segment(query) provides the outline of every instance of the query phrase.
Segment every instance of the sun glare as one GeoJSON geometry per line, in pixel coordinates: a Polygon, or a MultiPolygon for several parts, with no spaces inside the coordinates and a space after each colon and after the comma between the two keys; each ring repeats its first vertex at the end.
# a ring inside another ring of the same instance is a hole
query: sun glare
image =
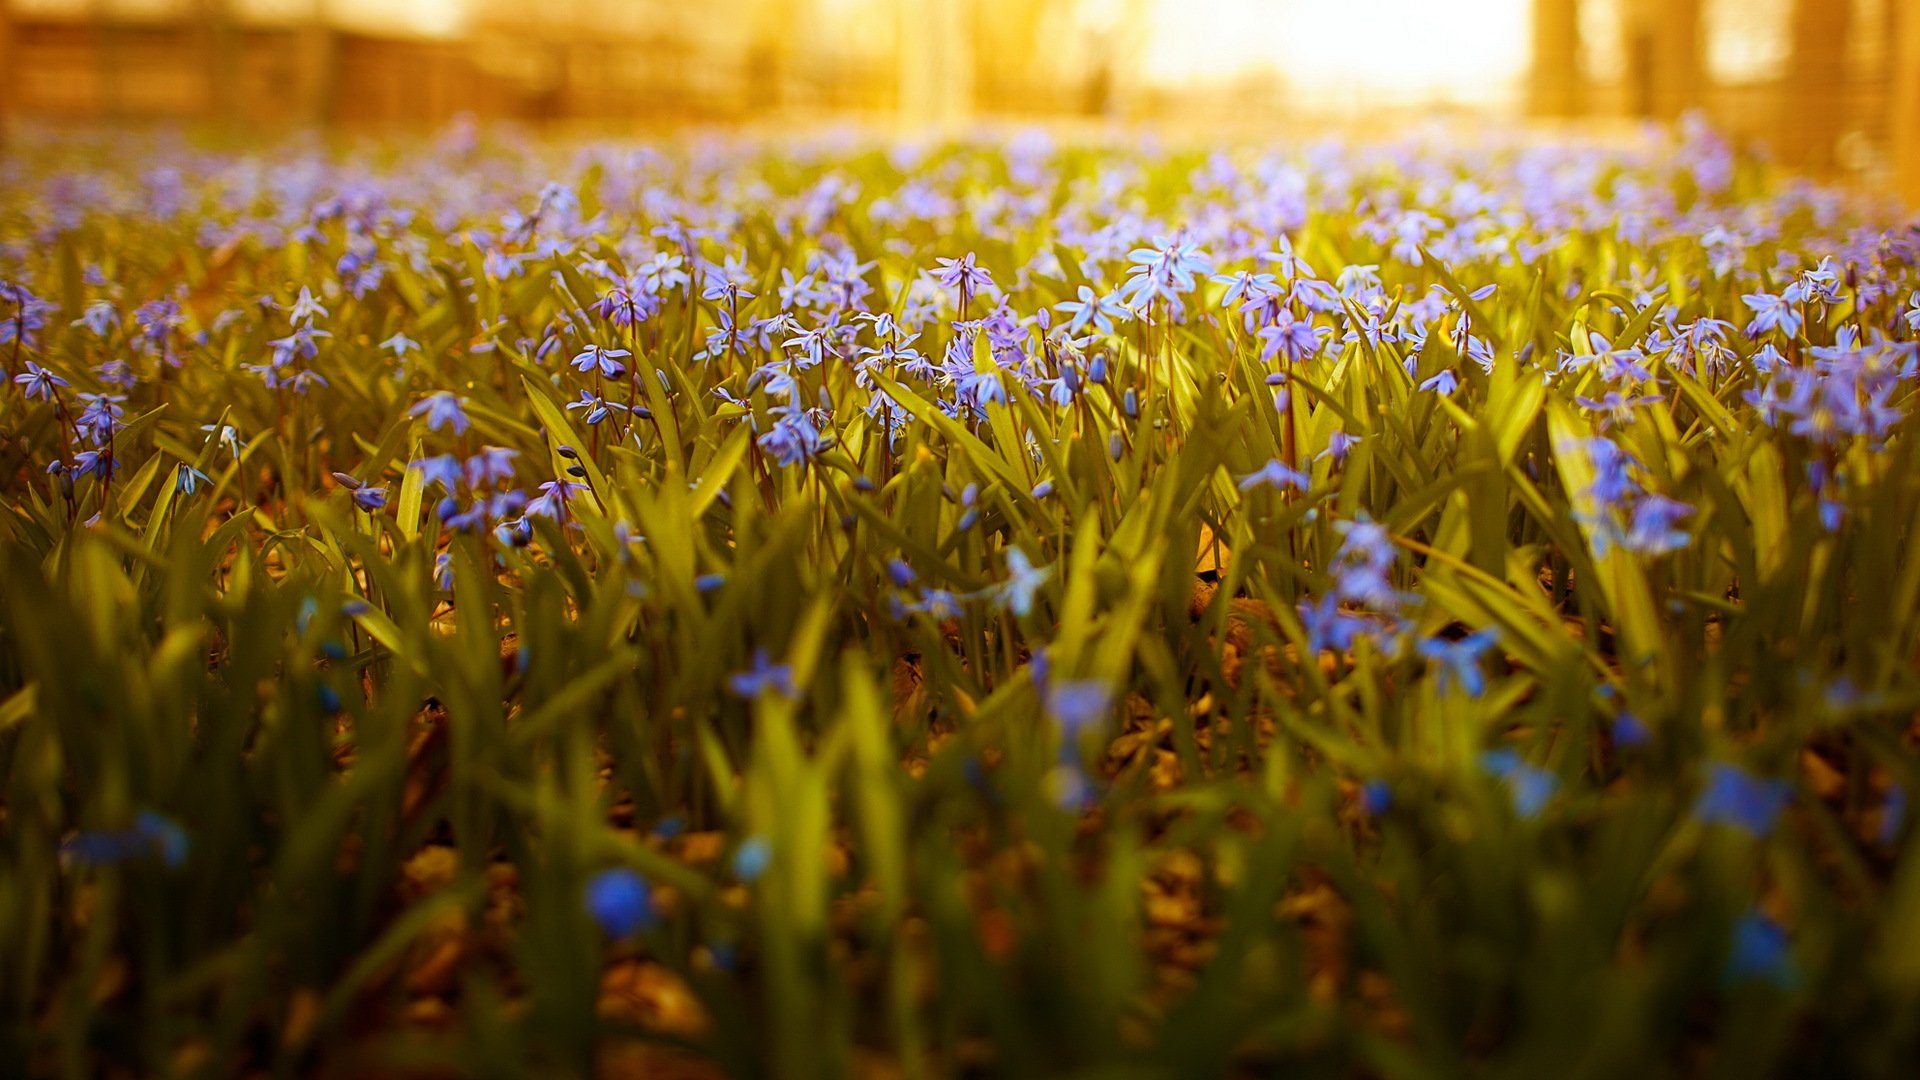
{"type": "Polygon", "coordinates": [[[1146,39],[1146,67],[1151,78],[1170,85],[1224,81],[1264,71],[1278,75],[1301,100],[1330,103],[1366,98],[1445,99],[1483,103],[1509,98],[1525,71],[1530,23],[1528,0],[1459,0],[1444,4],[1419,0],[1156,0],[1153,29],[1146,39]]]}

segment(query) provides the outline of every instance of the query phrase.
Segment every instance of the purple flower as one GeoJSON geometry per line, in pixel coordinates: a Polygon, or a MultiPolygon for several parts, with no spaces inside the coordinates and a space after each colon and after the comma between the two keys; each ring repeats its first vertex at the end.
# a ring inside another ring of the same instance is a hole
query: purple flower
{"type": "Polygon", "coordinates": [[[525,512],[531,516],[540,516],[559,521],[564,521],[567,513],[567,504],[575,493],[587,490],[587,485],[559,479],[542,483],[539,488],[540,493],[528,502],[525,512]]]}
{"type": "Polygon", "coordinates": [[[1444,368],[1438,373],[1419,384],[1419,389],[1423,391],[1433,391],[1442,396],[1452,396],[1459,384],[1458,377],[1451,368],[1444,368]]]}
{"type": "Polygon", "coordinates": [[[429,395],[411,408],[408,414],[416,417],[425,416],[430,430],[438,431],[450,426],[455,435],[462,435],[470,428],[470,421],[463,409],[467,400],[447,391],[440,391],[429,395]]]}
{"type": "Polygon", "coordinates": [[[990,273],[976,264],[974,253],[969,252],[958,259],[940,258],[936,260],[936,277],[940,284],[959,293],[964,300],[994,286],[990,273]]]}
{"type": "Polygon", "coordinates": [[[731,691],[740,698],[753,699],[767,693],[789,699],[797,698],[799,694],[791,665],[772,663],[765,649],[755,648],[751,667],[746,671],[735,673],[729,676],[728,684],[731,691]]]}
{"type": "Polygon", "coordinates": [[[52,401],[57,395],[57,389],[70,386],[66,379],[28,359],[25,363],[25,371],[14,376],[13,382],[25,386],[24,394],[29,399],[40,398],[52,401]]]}
{"type": "Polygon", "coordinates": [[[1248,491],[1260,486],[1269,486],[1279,490],[1291,489],[1304,492],[1310,487],[1310,478],[1304,473],[1286,466],[1275,458],[1237,481],[1240,491],[1248,491]]]}
{"type": "Polygon", "coordinates": [[[1069,334],[1078,335],[1090,326],[1105,334],[1112,334],[1115,329],[1114,320],[1126,320],[1130,315],[1117,293],[1101,296],[1086,284],[1078,288],[1078,300],[1059,302],[1054,309],[1072,316],[1067,328],[1069,334]]]}
{"type": "Polygon", "coordinates": [[[1744,295],[1741,300],[1756,314],[1746,327],[1747,335],[1756,338],[1770,331],[1777,330],[1790,338],[1798,335],[1803,325],[1802,317],[1790,298],[1766,293],[1744,295]]]}
{"type": "Polygon", "coordinates": [[[596,370],[605,377],[617,378],[625,374],[625,366],[619,362],[621,358],[629,357],[632,353],[623,349],[608,349],[595,344],[588,344],[583,350],[574,356],[571,362],[572,366],[583,373],[596,370]]]}
{"type": "Polygon", "coordinates": [[[1000,595],[1007,608],[1017,616],[1025,618],[1031,612],[1035,595],[1040,587],[1050,578],[1053,572],[1051,567],[1035,568],[1021,548],[1011,547],[1006,555],[1009,579],[1000,586],[1000,595]]]}
{"type": "Polygon", "coordinates": [[[1496,631],[1489,629],[1477,632],[1457,641],[1440,638],[1424,639],[1417,644],[1418,654],[1436,663],[1438,689],[1443,693],[1451,683],[1457,683],[1467,696],[1478,699],[1486,690],[1486,680],[1480,665],[1480,656],[1499,640],[1496,631]]]}

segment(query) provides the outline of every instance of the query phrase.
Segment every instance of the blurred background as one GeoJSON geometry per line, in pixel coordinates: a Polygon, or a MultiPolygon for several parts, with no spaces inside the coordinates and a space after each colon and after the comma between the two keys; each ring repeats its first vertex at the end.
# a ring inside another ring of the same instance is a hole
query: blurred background
{"type": "Polygon", "coordinates": [[[656,130],[702,124],[781,126],[845,121],[937,133],[997,120],[1218,135],[1387,127],[1436,115],[1605,133],[1701,110],[1722,130],[1797,167],[1902,192],[1920,206],[1920,0],[349,0],[0,0],[0,124],[174,121],[262,133],[298,125],[394,129],[440,125],[458,115],[602,130],[656,130]]]}

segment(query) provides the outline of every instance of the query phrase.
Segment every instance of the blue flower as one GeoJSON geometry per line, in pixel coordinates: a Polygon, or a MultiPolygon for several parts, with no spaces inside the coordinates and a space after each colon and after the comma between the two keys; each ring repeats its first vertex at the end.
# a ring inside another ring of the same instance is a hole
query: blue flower
{"type": "Polygon", "coordinates": [[[1651,733],[1642,721],[1632,712],[1623,711],[1613,720],[1612,733],[1615,744],[1621,747],[1634,747],[1649,744],[1652,739],[1651,733]]]}
{"type": "Polygon", "coordinates": [[[1730,825],[1759,839],[1771,832],[1781,812],[1792,798],[1792,786],[1787,781],[1761,778],[1736,765],[1719,761],[1711,766],[1707,786],[1693,808],[1693,816],[1702,823],[1730,825]]]}
{"type": "Polygon", "coordinates": [[[184,828],[170,818],[153,811],[142,811],[136,816],[133,826],[127,829],[82,831],[66,839],[60,846],[60,856],[64,861],[84,866],[101,866],[156,858],[169,869],[183,866],[190,851],[190,840],[184,828]]]}
{"type": "Polygon", "coordinates": [[[464,434],[470,426],[470,421],[464,411],[465,400],[448,391],[439,391],[428,396],[413,406],[408,415],[417,417],[425,415],[430,430],[437,431],[450,426],[455,435],[464,434]]]}
{"type": "Polygon", "coordinates": [[[605,377],[616,378],[624,374],[626,369],[619,359],[632,355],[628,350],[604,348],[596,344],[589,344],[572,358],[572,366],[583,373],[596,370],[605,377]]]}
{"type": "Polygon", "coordinates": [[[586,884],[584,904],[589,914],[607,935],[614,938],[622,938],[651,926],[653,922],[652,899],[650,886],[639,874],[627,868],[616,868],[599,872],[586,884]]]}
{"type": "Polygon", "coordinates": [[[14,376],[14,382],[25,387],[24,393],[27,399],[39,398],[51,400],[57,396],[57,389],[71,385],[65,379],[29,359],[25,363],[25,371],[14,376]]]}
{"type": "Polygon", "coordinates": [[[1248,491],[1259,486],[1270,486],[1278,490],[1290,488],[1304,492],[1310,487],[1310,478],[1304,473],[1288,467],[1275,459],[1237,480],[1240,491],[1248,491]]]}
{"type": "Polygon", "coordinates": [[[1102,333],[1109,334],[1115,332],[1114,319],[1126,320],[1130,315],[1117,293],[1101,296],[1084,284],[1078,288],[1078,300],[1061,302],[1055,305],[1055,310],[1073,315],[1067,327],[1069,334],[1079,334],[1090,325],[1102,333]]]}
{"type": "Polygon", "coordinates": [[[1035,568],[1020,548],[1014,547],[1008,550],[1007,559],[1009,578],[1000,588],[1000,594],[1008,608],[1017,616],[1025,617],[1031,613],[1035,593],[1054,573],[1051,567],[1035,568]]]}
{"type": "Polygon", "coordinates": [[[1723,974],[1728,983],[1769,983],[1781,989],[1792,989],[1799,981],[1792,960],[1790,941],[1784,928],[1767,916],[1758,912],[1749,912],[1741,917],[1734,926],[1731,945],[1723,974]]]}
{"type": "Polygon", "coordinates": [[[1358,800],[1359,809],[1369,817],[1378,817],[1383,815],[1390,809],[1392,801],[1391,787],[1385,780],[1376,778],[1365,782],[1361,787],[1358,800]]]}
{"type": "Polygon", "coordinates": [[[1450,684],[1457,682],[1467,696],[1477,698],[1486,690],[1486,681],[1479,662],[1481,655],[1497,641],[1497,632],[1490,629],[1477,632],[1456,642],[1437,637],[1420,641],[1416,647],[1420,655],[1437,663],[1437,687],[1443,694],[1450,684]]]}
{"type": "Polygon", "coordinates": [[[176,488],[182,494],[190,496],[196,494],[200,487],[211,482],[206,474],[192,465],[182,462],[178,467],[176,478],[176,488]]]}
{"type": "Polygon", "coordinates": [[[1557,791],[1560,781],[1554,773],[1525,763],[1514,750],[1502,748],[1483,752],[1480,757],[1481,766],[1488,774],[1505,781],[1510,791],[1516,811],[1523,817],[1530,818],[1538,815],[1557,791]]]}
{"type": "Polygon", "coordinates": [[[987,270],[976,265],[974,254],[970,252],[958,259],[940,258],[936,260],[936,279],[945,287],[957,290],[963,300],[993,286],[991,275],[987,270]]]}
{"type": "Polygon", "coordinates": [[[752,883],[762,875],[770,864],[772,855],[770,844],[762,837],[754,836],[744,839],[734,853],[731,865],[735,877],[743,883],[752,883]]]}
{"type": "Polygon", "coordinates": [[[1058,724],[1070,741],[1085,727],[1105,719],[1111,708],[1114,692],[1113,688],[1108,682],[1097,680],[1076,680],[1054,683],[1048,686],[1044,695],[1044,705],[1049,716],[1058,724]]]}
{"type": "Polygon", "coordinates": [[[793,668],[789,665],[772,663],[765,649],[755,649],[751,669],[729,676],[729,687],[734,694],[742,698],[753,699],[770,692],[788,699],[796,698],[799,692],[794,680],[793,668]]]}
{"type": "Polygon", "coordinates": [[[1329,650],[1339,653],[1350,651],[1359,633],[1370,626],[1365,620],[1338,610],[1337,596],[1326,594],[1313,603],[1301,602],[1299,609],[1301,620],[1308,637],[1308,651],[1316,655],[1329,650]]]}
{"type": "Polygon", "coordinates": [[[1423,391],[1433,391],[1442,396],[1452,396],[1459,384],[1458,377],[1451,368],[1445,368],[1419,385],[1419,389],[1423,391]]]}
{"type": "Polygon", "coordinates": [[[1898,838],[1906,817],[1908,798],[1905,787],[1897,782],[1889,787],[1885,797],[1877,837],[1882,844],[1893,844],[1898,838]]]}

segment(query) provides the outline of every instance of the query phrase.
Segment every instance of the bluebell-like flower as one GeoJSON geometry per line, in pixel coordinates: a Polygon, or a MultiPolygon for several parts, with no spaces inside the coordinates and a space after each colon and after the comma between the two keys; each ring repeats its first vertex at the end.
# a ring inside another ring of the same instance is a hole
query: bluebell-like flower
{"type": "Polygon", "coordinates": [[[1115,693],[1111,684],[1100,680],[1071,680],[1048,684],[1042,698],[1048,714],[1062,729],[1069,741],[1075,738],[1081,730],[1106,718],[1111,709],[1115,693]]]}
{"type": "Polygon", "coordinates": [[[176,488],[182,494],[190,496],[196,494],[201,486],[211,482],[206,474],[192,465],[183,462],[178,465],[176,476],[176,488]]]}
{"type": "Polygon", "coordinates": [[[1489,629],[1476,632],[1455,642],[1442,638],[1423,639],[1416,646],[1420,655],[1435,662],[1437,687],[1443,694],[1450,684],[1457,683],[1469,697],[1480,697],[1486,689],[1486,680],[1480,664],[1480,656],[1499,640],[1496,630],[1489,629]]]}
{"type": "Polygon", "coordinates": [[[765,649],[755,648],[751,667],[746,671],[731,674],[728,683],[730,690],[739,697],[752,699],[768,693],[790,699],[797,698],[799,694],[791,665],[772,663],[765,649]]]}
{"type": "Polygon", "coordinates": [[[465,434],[471,423],[464,410],[466,400],[448,391],[440,391],[429,395],[409,409],[409,416],[425,416],[430,430],[436,431],[450,427],[455,435],[465,434]]]}
{"type": "Polygon", "coordinates": [[[1481,767],[1490,775],[1505,781],[1510,791],[1516,812],[1526,818],[1535,817],[1542,811],[1558,790],[1559,779],[1554,773],[1528,764],[1512,749],[1500,748],[1483,752],[1480,757],[1481,767]]]}
{"type": "Polygon", "coordinates": [[[1351,649],[1358,636],[1371,626],[1367,621],[1339,610],[1337,596],[1327,593],[1314,602],[1301,601],[1298,612],[1308,637],[1308,651],[1316,655],[1329,650],[1343,654],[1351,649]]]}
{"type": "MultiPolygon", "coordinates": [[[[1693,507],[1651,492],[1635,502],[1627,534],[1620,542],[1626,550],[1643,555],[1661,555],[1686,548],[1693,540],[1688,533],[1676,527],[1677,523],[1693,513],[1693,507]]],[[[1604,532],[1595,537],[1599,554],[1605,555],[1604,532]]]]}
{"type": "Polygon", "coordinates": [[[1710,766],[1707,785],[1693,808],[1694,817],[1705,824],[1725,824],[1760,839],[1772,831],[1781,812],[1792,798],[1792,785],[1784,780],[1759,778],[1735,764],[1720,762],[1710,766]]]}
{"type": "Polygon", "coordinates": [[[514,461],[519,452],[511,448],[488,445],[482,447],[465,461],[464,469],[468,484],[475,488],[498,482],[511,482],[515,470],[514,461]]]}
{"type": "Polygon", "coordinates": [[[1791,954],[1791,944],[1785,929],[1766,915],[1756,911],[1743,915],[1734,925],[1732,939],[1723,976],[1730,983],[1766,983],[1781,989],[1793,989],[1797,984],[1798,978],[1791,954]]]}
{"type": "Polygon", "coordinates": [[[1788,297],[1766,293],[1743,295],[1742,300],[1755,314],[1746,327],[1747,335],[1756,338],[1768,332],[1777,330],[1788,337],[1797,337],[1803,326],[1803,318],[1792,300],[1788,297]]]}
{"type": "Polygon", "coordinates": [[[588,913],[609,937],[621,938],[650,927],[654,921],[651,887],[639,874],[627,868],[613,868],[601,872],[590,878],[585,887],[584,905],[588,913]]]}
{"type": "Polygon", "coordinates": [[[956,290],[964,299],[974,296],[993,287],[991,273],[976,264],[974,254],[970,252],[957,259],[940,258],[936,260],[936,279],[945,287],[956,290]]]}
{"type": "Polygon", "coordinates": [[[1117,293],[1102,296],[1088,286],[1082,284],[1078,289],[1078,300],[1064,301],[1055,305],[1055,309],[1072,316],[1067,328],[1070,334],[1079,334],[1091,327],[1103,334],[1112,334],[1115,330],[1115,321],[1129,318],[1130,314],[1117,293]]]}
{"type": "Polygon", "coordinates": [[[625,374],[626,369],[621,359],[631,356],[630,351],[623,349],[610,349],[590,343],[571,359],[572,366],[583,373],[597,371],[604,377],[617,378],[625,374]]]}
{"type": "Polygon", "coordinates": [[[1008,608],[1017,616],[1024,618],[1031,613],[1034,597],[1039,589],[1053,575],[1052,567],[1034,567],[1023,550],[1016,546],[1008,549],[1006,558],[1009,574],[1008,580],[1000,586],[1000,596],[1008,608]]]}
{"type": "Polygon", "coordinates": [[[1358,804],[1362,812],[1370,817],[1381,817],[1392,807],[1392,789],[1386,780],[1376,778],[1367,781],[1362,785],[1359,794],[1358,804]]]}
{"type": "Polygon", "coordinates": [[[1443,396],[1451,396],[1458,388],[1459,380],[1452,368],[1443,368],[1438,373],[1419,384],[1419,389],[1423,391],[1431,391],[1443,396]]]}
{"type": "Polygon", "coordinates": [[[1304,473],[1288,467],[1274,458],[1253,472],[1241,477],[1237,483],[1240,490],[1249,491],[1256,487],[1269,486],[1279,490],[1291,489],[1305,492],[1310,487],[1310,478],[1304,473]]]}
{"type": "Polygon", "coordinates": [[[82,831],[67,838],[60,846],[60,856],[64,862],[85,866],[99,866],[154,859],[172,870],[184,865],[191,848],[190,840],[184,828],[172,819],[153,811],[142,811],[136,815],[133,825],[127,829],[82,831]]]}
{"type": "Polygon", "coordinates": [[[555,480],[542,483],[539,488],[540,493],[528,502],[525,510],[528,515],[545,517],[558,521],[566,521],[567,505],[576,493],[587,490],[587,485],[564,480],[555,480]]]}
{"type": "Polygon", "coordinates": [[[24,393],[27,399],[39,398],[52,401],[56,396],[58,388],[64,388],[70,385],[67,380],[31,360],[27,360],[24,365],[25,369],[22,373],[15,375],[13,381],[25,387],[24,393]]]}
{"type": "Polygon", "coordinates": [[[731,863],[733,874],[739,881],[749,884],[759,879],[771,863],[772,849],[767,840],[759,836],[752,836],[743,840],[735,850],[731,863]]]}

